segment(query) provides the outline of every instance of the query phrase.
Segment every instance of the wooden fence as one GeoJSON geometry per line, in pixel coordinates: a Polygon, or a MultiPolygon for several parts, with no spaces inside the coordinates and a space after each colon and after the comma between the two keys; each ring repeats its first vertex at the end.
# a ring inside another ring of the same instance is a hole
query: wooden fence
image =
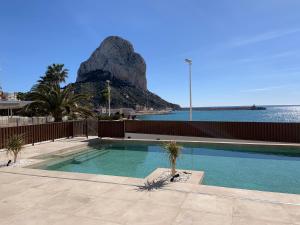
{"type": "Polygon", "coordinates": [[[61,138],[65,138],[77,136],[88,136],[89,134],[87,128],[87,121],[71,121],[69,122],[47,123],[48,124],[31,125],[11,127],[6,127],[0,128],[0,149],[5,147],[7,142],[9,138],[13,135],[19,134],[24,136],[25,144],[33,144],[39,142],[53,140],[61,138]]]}
{"type": "Polygon", "coordinates": [[[7,142],[8,138],[15,134],[20,134],[24,135],[25,143],[27,144],[63,138],[78,136],[87,136],[91,135],[95,136],[104,137],[123,138],[126,132],[131,133],[153,134],[183,136],[233,139],[253,140],[280,142],[300,143],[300,123],[271,123],[249,122],[205,122],[195,121],[191,122],[187,121],[107,121],[86,120],[82,121],[76,121],[35,125],[30,125],[24,126],[0,128],[0,149],[5,147],[7,142]]]}
{"type": "Polygon", "coordinates": [[[125,121],[125,132],[134,133],[154,134],[198,137],[217,138],[232,139],[255,140],[263,141],[282,142],[300,143],[300,123],[276,123],[254,122],[222,122],[182,121],[125,121]]]}
{"type": "Polygon", "coordinates": [[[101,137],[108,137],[119,138],[123,138],[125,135],[125,125],[124,121],[99,121],[98,126],[98,136],[101,137]]]}

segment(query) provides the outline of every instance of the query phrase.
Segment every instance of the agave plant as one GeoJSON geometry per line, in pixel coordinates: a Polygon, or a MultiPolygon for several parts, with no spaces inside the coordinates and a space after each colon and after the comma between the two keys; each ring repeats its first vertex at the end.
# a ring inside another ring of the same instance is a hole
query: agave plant
{"type": "Polygon", "coordinates": [[[17,159],[18,156],[22,149],[24,144],[24,140],[23,135],[12,135],[8,140],[6,148],[7,148],[7,153],[13,155],[14,159],[14,163],[16,163],[17,159]]]}
{"type": "Polygon", "coordinates": [[[172,141],[164,145],[164,149],[166,150],[169,157],[169,159],[171,166],[171,176],[174,177],[176,173],[176,163],[177,159],[179,156],[181,152],[181,148],[183,148],[174,141],[172,141]]]}

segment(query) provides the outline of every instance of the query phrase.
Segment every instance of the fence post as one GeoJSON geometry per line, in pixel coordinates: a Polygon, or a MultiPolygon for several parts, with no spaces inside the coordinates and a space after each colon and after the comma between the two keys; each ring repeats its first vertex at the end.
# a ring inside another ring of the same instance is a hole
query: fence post
{"type": "Polygon", "coordinates": [[[126,120],[123,120],[123,138],[125,138],[126,130],[126,120]]]}
{"type": "Polygon", "coordinates": [[[71,135],[73,139],[74,137],[74,120],[72,120],[71,127],[72,131],[71,129],[71,135]]]}
{"type": "Polygon", "coordinates": [[[100,137],[100,127],[101,129],[100,124],[100,119],[98,117],[98,124],[97,122],[98,132],[98,137],[100,137]]]}
{"type": "Polygon", "coordinates": [[[35,140],[34,141],[35,133],[35,129],[33,128],[35,128],[33,124],[32,126],[32,146],[34,146],[35,140]]]}
{"type": "Polygon", "coordinates": [[[52,129],[53,127],[52,132],[53,130],[52,135],[52,142],[56,141],[55,140],[55,137],[54,136],[56,132],[55,130],[56,126],[54,126],[58,123],[52,123],[52,129]]]}
{"type": "Polygon", "coordinates": [[[86,118],[85,129],[86,127],[86,137],[88,140],[88,122],[86,118]]]}

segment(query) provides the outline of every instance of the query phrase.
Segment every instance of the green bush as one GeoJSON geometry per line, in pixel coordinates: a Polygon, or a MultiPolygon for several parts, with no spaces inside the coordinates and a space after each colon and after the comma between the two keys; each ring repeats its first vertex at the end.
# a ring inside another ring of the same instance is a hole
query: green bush
{"type": "Polygon", "coordinates": [[[13,155],[14,159],[14,163],[16,163],[17,159],[18,156],[22,149],[24,144],[24,140],[23,135],[12,135],[8,140],[6,148],[7,148],[7,153],[13,155]]]}
{"type": "Polygon", "coordinates": [[[181,152],[182,147],[175,142],[176,141],[172,141],[164,145],[164,149],[165,149],[169,157],[169,159],[171,166],[171,175],[174,176],[175,176],[176,172],[176,163],[177,159],[179,156],[181,152]]]}
{"type": "Polygon", "coordinates": [[[118,112],[113,115],[107,116],[109,115],[99,115],[98,118],[100,120],[119,120],[123,118],[122,114],[121,114],[118,112]]]}

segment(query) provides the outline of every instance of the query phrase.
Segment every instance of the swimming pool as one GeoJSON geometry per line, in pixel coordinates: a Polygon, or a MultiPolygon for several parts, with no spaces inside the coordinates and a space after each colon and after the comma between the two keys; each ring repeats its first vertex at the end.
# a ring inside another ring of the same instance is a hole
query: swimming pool
{"type": "MultiPolygon", "coordinates": [[[[189,144],[181,144],[183,147],[182,153],[177,162],[177,169],[197,170],[206,172],[202,184],[227,187],[277,192],[293,193],[300,194],[300,154],[293,149],[275,149],[271,147],[250,147],[219,145],[189,144]],[[286,154],[291,151],[294,154],[286,154]],[[275,151],[280,153],[272,153],[275,151]]],[[[98,174],[143,178],[147,176],[157,168],[169,168],[168,158],[163,149],[159,143],[136,142],[123,142],[112,142],[104,143],[97,147],[90,148],[86,150],[68,157],[64,160],[53,164],[44,166],[42,169],[51,170],[76,172],[98,174]]]]}

